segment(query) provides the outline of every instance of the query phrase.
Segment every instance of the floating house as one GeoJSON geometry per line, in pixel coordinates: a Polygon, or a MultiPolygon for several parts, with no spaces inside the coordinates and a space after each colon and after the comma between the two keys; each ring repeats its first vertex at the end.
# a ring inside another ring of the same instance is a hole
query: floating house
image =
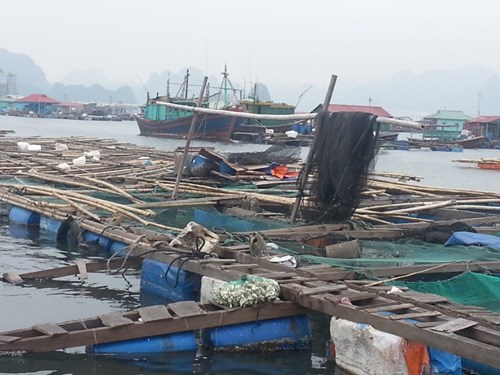
{"type": "Polygon", "coordinates": [[[17,100],[21,98],[21,96],[9,94],[2,97],[0,97],[0,111],[3,112],[7,112],[15,109],[16,108],[15,104],[17,100]]]}
{"type": "Polygon", "coordinates": [[[476,118],[471,119],[464,124],[464,129],[469,131],[475,136],[483,136],[490,141],[496,141],[500,140],[500,116],[481,116],[476,118]]]}
{"type": "Polygon", "coordinates": [[[33,94],[26,97],[17,100],[15,104],[22,104],[23,108],[21,109],[26,112],[32,112],[38,116],[45,116],[53,113],[57,111],[57,107],[58,101],[43,94],[33,94]]]}
{"type": "Polygon", "coordinates": [[[437,112],[426,116],[423,119],[423,123],[428,126],[424,129],[423,138],[431,139],[450,140],[455,140],[461,133],[464,128],[464,124],[472,118],[459,110],[438,110],[437,112]]]}

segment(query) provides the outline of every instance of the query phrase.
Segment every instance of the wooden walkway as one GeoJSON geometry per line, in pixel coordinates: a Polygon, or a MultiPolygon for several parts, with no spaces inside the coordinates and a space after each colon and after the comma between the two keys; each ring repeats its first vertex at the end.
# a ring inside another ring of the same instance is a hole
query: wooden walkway
{"type": "Polygon", "coordinates": [[[10,351],[19,350],[33,352],[45,352],[67,348],[120,341],[124,340],[183,332],[234,324],[296,315],[305,313],[305,309],[291,302],[277,302],[235,309],[224,309],[218,308],[213,305],[203,305],[190,301],[153,306],[140,308],[129,312],[104,314],[94,318],[72,321],[56,324],[52,323],[38,324],[30,328],[0,333],[0,351],[10,351]]]}
{"type": "MultiPolygon", "coordinates": [[[[390,287],[382,284],[370,286],[370,281],[323,281],[324,275],[332,271],[332,267],[319,265],[294,269],[251,257],[239,246],[225,252],[233,253],[233,259],[195,259],[185,262],[183,268],[188,271],[224,280],[234,280],[246,274],[259,275],[274,279],[280,284],[282,301],[235,309],[223,309],[210,305],[201,305],[195,302],[180,302],[162,306],[153,306],[128,312],[107,314],[95,318],[58,324],[43,324],[26,329],[0,333],[0,351],[20,350],[35,351],[49,351],[64,348],[200,329],[293,315],[310,311],[314,311],[360,323],[371,324],[374,328],[459,355],[500,369],[500,314],[492,313],[481,308],[459,305],[440,296],[403,289],[400,293],[389,294],[390,287]]],[[[147,256],[166,263],[172,262],[179,254],[157,252],[147,256]]],[[[134,250],[138,255],[145,250],[139,248],[134,250]]],[[[68,272],[74,272],[74,268],[67,267],[68,272]]]]}

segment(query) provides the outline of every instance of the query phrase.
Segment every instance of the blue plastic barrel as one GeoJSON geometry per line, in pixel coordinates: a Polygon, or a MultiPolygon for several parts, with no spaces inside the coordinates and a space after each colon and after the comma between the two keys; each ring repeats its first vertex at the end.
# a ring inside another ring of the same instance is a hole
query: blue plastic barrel
{"type": "Polygon", "coordinates": [[[145,259],[142,264],[141,281],[141,290],[161,297],[169,301],[187,301],[191,300],[195,301],[199,300],[201,285],[201,276],[175,267],[180,265],[181,259],[169,268],[168,264],[149,259],[145,259]]]}
{"type": "Polygon", "coordinates": [[[98,243],[101,248],[102,246],[102,249],[106,250],[110,244],[110,239],[106,237],[86,230],[83,234],[83,238],[84,242],[89,243],[91,242],[98,243]]]}
{"type": "Polygon", "coordinates": [[[61,225],[61,221],[54,219],[44,215],[41,215],[39,225],[42,230],[53,233],[57,233],[61,225]]]}
{"type": "Polygon", "coordinates": [[[207,176],[210,172],[215,167],[215,163],[211,160],[203,156],[199,155],[195,155],[192,159],[190,165],[189,164],[190,171],[192,176],[199,177],[207,176]]]}
{"type": "Polygon", "coordinates": [[[124,256],[126,255],[126,251],[121,251],[127,246],[129,246],[127,244],[119,241],[111,240],[110,240],[108,244],[107,251],[109,251],[111,255],[113,255],[117,253],[119,253],[124,256]]]}
{"type": "Polygon", "coordinates": [[[189,331],[166,335],[156,336],[145,338],[134,339],[102,344],[92,345],[87,347],[87,352],[94,354],[104,354],[108,355],[117,354],[154,353],[178,352],[196,350],[197,346],[196,340],[193,331],[189,331]]]}
{"type": "Polygon", "coordinates": [[[230,175],[236,175],[236,171],[226,163],[222,161],[221,161],[219,165],[219,172],[224,173],[230,175]]]}
{"type": "Polygon", "coordinates": [[[28,226],[38,226],[40,222],[40,214],[17,206],[13,206],[9,213],[9,220],[11,223],[28,226]]]}
{"type": "Polygon", "coordinates": [[[232,325],[203,330],[202,341],[204,345],[217,348],[223,348],[238,347],[238,349],[253,349],[265,343],[266,349],[281,350],[290,350],[311,348],[311,327],[309,319],[306,315],[300,315],[289,317],[272,319],[232,325]]]}

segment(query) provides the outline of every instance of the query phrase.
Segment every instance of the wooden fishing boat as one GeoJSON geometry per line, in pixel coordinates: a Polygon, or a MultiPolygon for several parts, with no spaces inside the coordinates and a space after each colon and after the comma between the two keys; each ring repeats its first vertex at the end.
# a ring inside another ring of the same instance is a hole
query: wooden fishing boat
{"type": "Polygon", "coordinates": [[[460,146],[466,149],[479,148],[485,141],[485,136],[478,136],[461,140],[447,141],[443,140],[417,139],[409,138],[408,140],[410,147],[427,148],[447,146],[451,148],[455,146],[460,146]]]}
{"type": "MultiPolygon", "coordinates": [[[[194,116],[191,114],[172,119],[160,120],[153,120],[138,116],[135,117],[139,127],[141,135],[150,136],[172,138],[185,138],[188,134],[194,116]]],[[[205,114],[197,117],[193,138],[200,139],[209,139],[221,141],[228,141],[230,138],[237,124],[243,120],[236,117],[230,117],[221,115],[205,114]]]]}
{"type": "MultiPolygon", "coordinates": [[[[169,90],[167,88],[167,95],[153,98],[148,97],[144,112],[142,116],[135,116],[141,135],[170,138],[184,138],[188,136],[194,116],[193,111],[185,108],[181,109],[169,107],[158,103],[167,103],[181,105],[187,107],[193,108],[197,106],[204,108],[210,108],[210,97],[208,93],[202,93],[200,100],[192,99],[188,98],[189,94],[189,72],[188,70],[177,93],[174,97],[170,97],[169,90]]],[[[237,126],[246,120],[233,116],[221,114],[205,114],[196,115],[194,130],[191,138],[198,139],[204,139],[222,141],[228,141],[233,133],[237,126]]],[[[231,105],[225,101],[223,110],[229,110],[235,112],[242,112],[242,107],[238,105],[231,105]]],[[[223,72],[224,80],[227,80],[228,72],[223,72]]]]}

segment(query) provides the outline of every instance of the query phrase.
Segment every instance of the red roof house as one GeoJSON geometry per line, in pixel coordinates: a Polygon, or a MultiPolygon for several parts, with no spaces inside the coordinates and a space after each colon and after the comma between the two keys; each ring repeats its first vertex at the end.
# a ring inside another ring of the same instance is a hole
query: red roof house
{"type": "Polygon", "coordinates": [[[16,103],[22,106],[22,110],[31,113],[35,114],[42,117],[53,114],[57,110],[56,105],[60,102],[43,94],[33,94],[26,97],[17,100],[16,103]]]}
{"type": "Polygon", "coordinates": [[[333,104],[328,105],[328,112],[361,112],[370,113],[378,117],[391,117],[393,116],[381,107],[375,106],[351,105],[333,104]]]}
{"type": "Polygon", "coordinates": [[[52,104],[56,104],[60,103],[56,100],[49,97],[44,94],[33,94],[17,100],[18,103],[37,103],[52,104]]]}
{"type": "Polygon", "coordinates": [[[489,140],[500,140],[500,116],[481,116],[468,120],[464,125],[464,129],[471,131],[474,136],[485,136],[489,140]]]}

